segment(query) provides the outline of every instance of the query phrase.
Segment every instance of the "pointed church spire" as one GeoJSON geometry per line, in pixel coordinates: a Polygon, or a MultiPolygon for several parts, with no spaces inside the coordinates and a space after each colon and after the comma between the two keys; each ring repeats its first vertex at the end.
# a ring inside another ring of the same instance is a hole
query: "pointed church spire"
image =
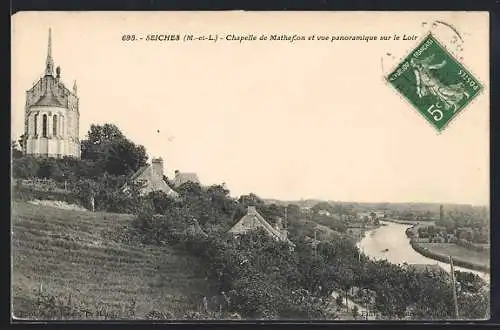
{"type": "Polygon", "coordinates": [[[73,89],[74,94],[77,94],[77,85],[76,80],[74,80],[73,89]]]}
{"type": "Polygon", "coordinates": [[[53,75],[53,67],[54,65],[52,57],[52,49],[51,32],[51,28],[49,28],[48,45],[48,50],[47,54],[46,65],[45,74],[48,75],[53,75]]]}

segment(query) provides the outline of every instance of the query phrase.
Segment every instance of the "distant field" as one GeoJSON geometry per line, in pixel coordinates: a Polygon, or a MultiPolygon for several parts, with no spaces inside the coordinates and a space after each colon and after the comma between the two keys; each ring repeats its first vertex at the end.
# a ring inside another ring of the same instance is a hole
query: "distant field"
{"type": "Polygon", "coordinates": [[[467,262],[473,264],[480,265],[485,267],[489,267],[490,263],[490,258],[489,253],[485,252],[479,252],[468,249],[457,245],[452,243],[420,243],[419,241],[418,246],[426,248],[432,253],[446,257],[451,256],[455,259],[467,262]]]}
{"type": "Polygon", "coordinates": [[[196,275],[197,260],[168,248],[153,247],[125,241],[126,235],[132,216],[106,213],[94,213],[82,211],[71,211],[19,202],[12,202],[12,244],[13,264],[12,279],[14,316],[24,318],[36,318],[40,315],[33,315],[38,292],[41,284],[44,292],[57,296],[72,297],[73,301],[97,308],[104,308],[112,312],[119,318],[142,318],[151,310],[168,311],[180,318],[184,312],[195,309],[201,294],[206,294],[207,286],[204,279],[196,275]]]}

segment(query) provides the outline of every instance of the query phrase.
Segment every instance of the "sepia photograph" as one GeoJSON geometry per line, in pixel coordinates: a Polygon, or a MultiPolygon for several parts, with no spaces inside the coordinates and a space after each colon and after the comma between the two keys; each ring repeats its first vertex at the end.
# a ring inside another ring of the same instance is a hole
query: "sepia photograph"
{"type": "Polygon", "coordinates": [[[311,321],[438,320],[490,320],[490,105],[489,100],[490,32],[488,12],[384,12],[380,11],[304,12],[140,12],[30,11],[11,16],[11,319],[15,321],[120,320],[182,321],[241,320],[311,321]]]}

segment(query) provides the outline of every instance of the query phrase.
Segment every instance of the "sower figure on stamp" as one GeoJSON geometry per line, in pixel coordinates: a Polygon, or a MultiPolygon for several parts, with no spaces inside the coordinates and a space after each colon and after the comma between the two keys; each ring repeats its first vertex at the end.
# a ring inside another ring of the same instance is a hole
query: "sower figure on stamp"
{"type": "Polygon", "coordinates": [[[469,98],[469,94],[464,90],[462,83],[446,85],[432,74],[432,70],[437,70],[442,68],[446,65],[446,61],[444,60],[440,63],[434,64],[430,64],[434,58],[434,54],[421,60],[413,57],[410,61],[411,66],[413,67],[416,81],[417,95],[421,98],[429,94],[429,93],[437,97],[441,101],[442,101],[446,110],[453,108],[454,113],[459,107],[459,103],[464,97],[469,98]]]}

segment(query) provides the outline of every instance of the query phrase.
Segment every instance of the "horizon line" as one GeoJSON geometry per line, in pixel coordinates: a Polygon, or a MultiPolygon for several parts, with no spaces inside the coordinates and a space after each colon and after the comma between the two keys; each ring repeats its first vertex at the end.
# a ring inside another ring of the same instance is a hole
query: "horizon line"
{"type": "Polygon", "coordinates": [[[326,199],[316,198],[287,199],[272,198],[266,197],[267,198],[261,197],[257,194],[256,194],[261,200],[266,201],[291,202],[319,201],[324,202],[332,203],[349,204],[421,204],[444,205],[458,205],[462,206],[485,207],[490,207],[491,203],[487,204],[471,203],[449,202],[437,202],[415,201],[401,201],[397,202],[383,201],[384,202],[376,201],[354,201],[326,199]]]}

